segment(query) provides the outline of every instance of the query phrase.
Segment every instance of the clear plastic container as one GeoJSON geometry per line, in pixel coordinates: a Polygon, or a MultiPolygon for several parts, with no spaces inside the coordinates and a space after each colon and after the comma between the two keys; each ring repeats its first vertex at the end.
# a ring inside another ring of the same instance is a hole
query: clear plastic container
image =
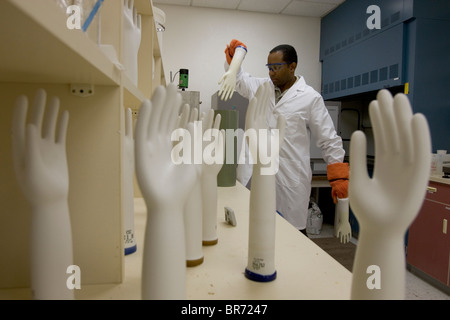
{"type": "Polygon", "coordinates": [[[86,21],[88,20],[91,13],[94,9],[97,3],[97,0],[73,0],[73,5],[78,5],[81,10],[81,21],[82,29],[86,28],[85,32],[91,40],[97,44],[100,44],[100,26],[101,4],[98,10],[93,17],[92,21],[90,21],[89,26],[85,25],[86,21]]]}
{"type": "Polygon", "coordinates": [[[431,157],[431,167],[430,174],[432,175],[436,175],[437,173],[437,154],[432,154],[431,157]]]}
{"type": "Polygon", "coordinates": [[[441,175],[443,174],[442,165],[443,167],[444,156],[446,155],[447,151],[448,150],[437,150],[437,161],[436,170],[436,174],[441,175]]]}

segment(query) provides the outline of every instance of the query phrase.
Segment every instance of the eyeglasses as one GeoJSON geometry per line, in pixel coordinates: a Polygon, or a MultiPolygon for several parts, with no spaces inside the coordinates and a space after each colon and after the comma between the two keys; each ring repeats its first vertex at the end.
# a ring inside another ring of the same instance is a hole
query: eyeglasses
{"type": "Polygon", "coordinates": [[[284,65],[289,64],[286,62],[282,62],[284,63],[276,63],[270,64],[266,64],[266,67],[268,67],[269,71],[278,72],[282,67],[284,65]]]}

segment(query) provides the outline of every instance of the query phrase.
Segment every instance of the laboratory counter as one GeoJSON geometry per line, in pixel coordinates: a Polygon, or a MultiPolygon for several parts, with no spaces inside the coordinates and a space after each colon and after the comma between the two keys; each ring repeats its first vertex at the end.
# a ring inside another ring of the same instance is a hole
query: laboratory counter
{"type": "MultiPolygon", "coordinates": [[[[244,272],[247,265],[249,214],[249,190],[237,182],[236,187],[218,187],[218,209],[217,222],[218,244],[211,246],[203,246],[204,262],[196,267],[189,267],[186,271],[187,287],[186,298],[191,300],[293,300],[350,299],[352,274],[322,249],[277,214],[276,223],[275,265],[278,277],[273,281],[264,283],[251,281],[245,277],[244,272]],[[224,206],[232,208],[238,223],[235,227],[225,222],[224,206]]],[[[138,251],[125,257],[124,281],[119,284],[82,285],[75,293],[75,299],[107,300],[112,299],[140,299],[142,258],[146,218],[146,206],[143,198],[135,198],[135,233],[138,251]]],[[[9,289],[0,291],[0,299],[30,299],[30,289],[9,289]]]]}
{"type": "Polygon", "coordinates": [[[444,178],[443,175],[437,175],[435,174],[430,176],[430,181],[433,182],[441,183],[443,184],[450,185],[450,178],[444,178]]]}

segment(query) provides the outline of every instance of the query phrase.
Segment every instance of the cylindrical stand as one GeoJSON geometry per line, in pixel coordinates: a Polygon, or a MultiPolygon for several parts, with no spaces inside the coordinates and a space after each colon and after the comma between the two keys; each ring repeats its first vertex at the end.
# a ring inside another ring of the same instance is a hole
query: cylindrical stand
{"type": "Polygon", "coordinates": [[[131,108],[126,110],[124,121],[125,121],[125,134],[123,138],[124,149],[123,174],[123,213],[124,235],[123,233],[124,241],[124,253],[127,255],[135,252],[137,248],[135,237],[134,208],[134,189],[133,185],[134,169],[134,150],[133,129],[131,108]]]}
{"type": "Polygon", "coordinates": [[[74,294],[73,289],[68,288],[67,281],[69,276],[66,272],[68,267],[73,265],[72,235],[68,204],[67,200],[63,200],[41,206],[37,208],[32,208],[31,231],[31,284],[33,299],[40,300],[70,300],[74,299],[74,294]]]}
{"type": "Polygon", "coordinates": [[[176,202],[172,208],[158,208],[159,212],[155,213],[151,212],[153,204],[146,201],[149,219],[147,220],[146,227],[143,259],[141,287],[143,300],[181,300],[186,299],[186,280],[185,249],[184,245],[185,237],[182,209],[176,202]]]}
{"type": "Polygon", "coordinates": [[[189,267],[193,267],[202,264],[204,259],[202,248],[202,224],[203,226],[202,217],[203,217],[202,208],[201,180],[199,176],[187,200],[185,207],[185,214],[184,218],[185,222],[186,246],[186,265],[189,267]]]}
{"type": "Polygon", "coordinates": [[[248,243],[248,264],[245,270],[245,276],[251,280],[261,282],[267,282],[275,280],[277,274],[275,268],[274,258],[275,254],[275,220],[276,218],[275,175],[261,175],[260,170],[262,166],[254,165],[253,167],[252,188],[250,194],[249,240],[248,243]]]}
{"type": "Polygon", "coordinates": [[[203,237],[202,241],[203,245],[207,246],[214,245],[218,243],[217,227],[217,174],[206,174],[205,171],[202,175],[202,191],[203,213],[203,237]]]}

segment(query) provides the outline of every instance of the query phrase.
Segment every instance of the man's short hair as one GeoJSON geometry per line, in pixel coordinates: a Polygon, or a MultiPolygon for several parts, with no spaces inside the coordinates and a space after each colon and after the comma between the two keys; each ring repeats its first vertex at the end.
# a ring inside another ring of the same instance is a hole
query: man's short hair
{"type": "Polygon", "coordinates": [[[272,53],[279,51],[282,51],[283,55],[283,60],[289,64],[294,63],[292,62],[298,63],[298,59],[296,50],[295,49],[295,48],[290,45],[286,44],[282,44],[275,47],[269,52],[272,53]]]}

